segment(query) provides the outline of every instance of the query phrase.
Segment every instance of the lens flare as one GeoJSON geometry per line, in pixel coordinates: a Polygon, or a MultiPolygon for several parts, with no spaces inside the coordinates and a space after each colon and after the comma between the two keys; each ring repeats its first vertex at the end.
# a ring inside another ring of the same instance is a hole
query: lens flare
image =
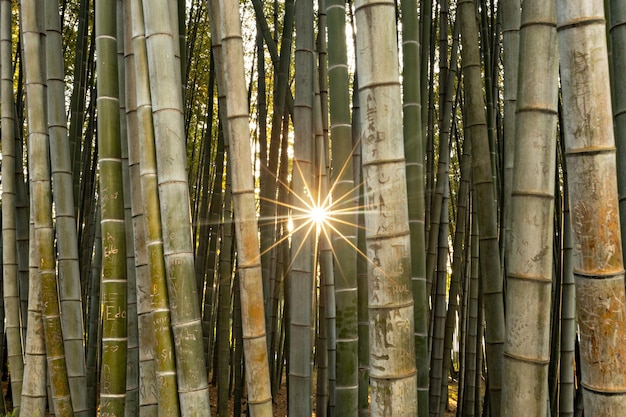
{"type": "Polygon", "coordinates": [[[322,207],[313,207],[310,212],[309,215],[311,219],[314,223],[318,225],[322,225],[327,219],[328,217],[327,210],[322,207]]]}

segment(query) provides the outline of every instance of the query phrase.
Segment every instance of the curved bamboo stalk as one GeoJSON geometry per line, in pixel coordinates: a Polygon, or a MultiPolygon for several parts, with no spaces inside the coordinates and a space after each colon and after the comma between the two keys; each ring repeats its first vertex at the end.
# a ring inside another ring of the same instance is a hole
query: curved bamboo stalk
{"type": "Polygon", "coordinates": [[[580,353],[585,415],[621,416],[626,414],[626,346],[623,342],[626,337],[624,275],[620,230],[614,133],[613,129],[603,1],[557,1],[557,18],[563,100],[564,127],[573,232],[574,264],[580,344],[580,353]]]}
{"type": "Polygon", "coordinates": [[[50,138],[50,150],[54,205],[55,206],[58,259],[59,289],[61,304],[62,333],[67,354],[67,369],[74,412],[80,416],[87,412],[85,389],[85,371],[83,339],[84,333],[77,237],[70,149],[67,132],[67,122],[65,112],[64,75],[62,42],[58,0],[45,1],[46,19],[46,66],[47,70],[48,126],[50,138]]]}

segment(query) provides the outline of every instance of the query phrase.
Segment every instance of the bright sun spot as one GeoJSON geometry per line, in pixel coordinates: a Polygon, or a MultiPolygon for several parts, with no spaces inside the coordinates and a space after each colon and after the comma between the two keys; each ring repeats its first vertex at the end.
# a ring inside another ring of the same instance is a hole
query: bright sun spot
{"type": "Polygon", "coordinates": [[[318,225],[322,225],[327,221],[328,217],[328,213],[326,209],[322,207],[313,207],[310,211],[310,215],[309,213],[310,218],[314,223],[318,225]]]}

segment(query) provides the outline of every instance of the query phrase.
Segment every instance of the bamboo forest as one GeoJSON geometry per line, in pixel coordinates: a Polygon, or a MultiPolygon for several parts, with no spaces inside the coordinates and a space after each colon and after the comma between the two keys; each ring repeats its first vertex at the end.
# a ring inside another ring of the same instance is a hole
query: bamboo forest
{"type": "Polygon", "coordinates": [[[626,243],[626,149],[626,2],[621,0],[0,0],[0,185],[1,197],[0,416],[155,417],[366,417],[626,417],[626,288],[623,255],[626,243]]]}

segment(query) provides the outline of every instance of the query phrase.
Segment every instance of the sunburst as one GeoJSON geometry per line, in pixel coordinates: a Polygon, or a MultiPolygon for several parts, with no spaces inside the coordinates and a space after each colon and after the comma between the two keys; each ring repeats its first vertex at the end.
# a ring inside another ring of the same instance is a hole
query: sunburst
{"type": "MultiPolygon", "coordinates": [[[[338,183],[334,182],[323,188],[320,179],[315,190],[327,189],[314,195],[310,182],[304,181],[305,189],[300,192],[277,178],[277,181],[288,191],[293,203],[261,198],[273,204],[287,208],[291,212],[286,216],[277,218],[260,219],[261,224],[280,222],[294,226],[287,228],[289,232],[284,234],[270,246],[264,249],[262,256],[282,243],[292,239],[294,235],[303,233],[302,241],[314,236],[314,264],[317,264],[317,255],[320,239],[324,239],[332,252],[334,258],[338,258],[332,243],[337,238],[344,240],[359,256],[363,256],[376,269],[380,269],[357,245],[354,239],[357,229],[364,227],[358,224],[357,215],[364,212],[364,207],[350,201],[357,195],[361,184],[356,184],[348,190],[333,199],[338,183]],[[342,232],[343,226],[348,226],[355,231],[353,236],[347,236],[342,232]]],[[[292,258],[302,250],[302,242],[299,247],[292,247],[292,258]]],[[[299,165],[294,162],[294,175],[302,175],[299,165]]],[[[341,178],[346,166],[345,164],[336,178],[341,178]]]]}

